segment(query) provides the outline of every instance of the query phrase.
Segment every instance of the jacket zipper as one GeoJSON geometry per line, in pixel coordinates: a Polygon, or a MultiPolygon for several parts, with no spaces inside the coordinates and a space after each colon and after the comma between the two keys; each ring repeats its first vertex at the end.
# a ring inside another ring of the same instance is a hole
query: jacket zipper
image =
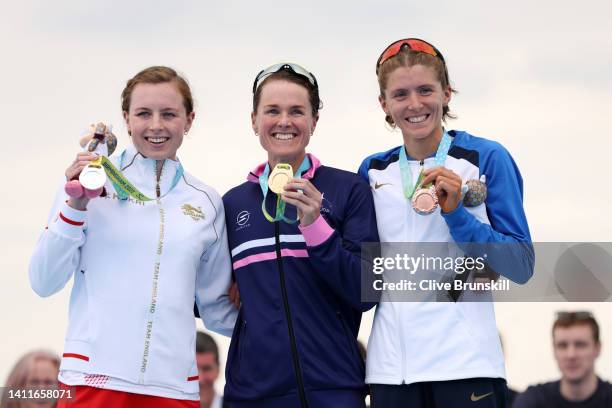
{"type": "Polygon", "coordinates": [[[348,342],[348,344],[351,354],[355,357],[359,357],[361,361],[359,350],[355,350],[355,341],[353,336],[341,312],[337,310],[336,313],[342,327],[343,333],[348,342]]]}
{"type": "Polygon", "coordinates": [[[275,243],[277,262],[279,273],[283,303],[289,334],[292,357],[295,374],[298,387],[298,392],[300,400],[300,404],[302,408],[309,408],[305,394],[305,389],[301,370],[296,341],[288,300],[284,270],[281,255],[279,223],[277,220],[275,223],[275,243]]]}
{"type": "Polygon", "coordinates": [[[161,173],[158,178],[157,171],[155,171],[156,187],[156,202],[159,208],[160,222],[160,234],[158,243],[159,247],[155,267],[156,271],[153,278],[154,290],[154,295],[152,295],[151,304],[148,308],[148,319],[145,337],[145,345],[143,353],[143,358],[138,383],[141,384],[145,384],[145,376],[148,364],[152,334],[154,320],[155,307],[157,304],[157,287],[159,276],[159,267],[161,252],[163,247],[164,235],[164,227],[165,221],[164,210],[161,204],[160,195],[160,183],[161,173]]]}
{"type": "MultiPolygon", "coordinates": [[[[400,329],[399,333],[399,337],[401,350],[402,359],[401,357],[401,376],[402,384],[406,384],[406,358],[405,343],[403,333],[400,329]]],[[[414,242],[414,222],[411,222],[410,236],[408,237],[407,242],[414,242]]],[[[418,174],[420,175],[424,168],[424,164],[425,160],[423,158],[419,163],[419,170],[418,174]]],[[[408,210],[411,220],[414,215],[412,210],[412,206],[411,202],[408,202],[408,210]]],[[[398,327],[402,327],[400,319],[398,315],[397,321],[398,327]]],[[[415,189],[419,186],[415,185],[415,189]]],[[[419,177],[417,176],[417,182],[419,177]]]]}

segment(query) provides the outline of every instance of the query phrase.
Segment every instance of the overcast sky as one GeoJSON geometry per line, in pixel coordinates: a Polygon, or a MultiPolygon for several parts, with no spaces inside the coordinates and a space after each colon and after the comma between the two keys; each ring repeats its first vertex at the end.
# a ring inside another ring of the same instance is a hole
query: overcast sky
{"type": "MultiPolygon", "coordinates": [[[[489,2],[483,0],[422,2],[393,1],[353,2],[311,0],[307,2],[227,1],[28,1],[3,3],[0,24],[2,96],[0,110],[4,132],[1,200],[3,208],[0,267],[0,325],[3,329],[0,374],[1,384],[18,356],[34,347],[45,346],[61,354],[67,318],[69,287],[48,299],[39,299],[30,289],[27,274],[28,259],[47,218],[54,193],[62,183],[63,172],[76,154],[79,135],[91,121],[112,122],[122,147],[129,143],[121,117],[119,96],[127,79],[149,65],[170,65],[187,76],[196,100],[196,122],[178,154],[187,170],[222,192],[243,181],[247,171],[266,157],[250,127],[251,89],[254,76],[264,67],[280,61],[295,61],[313,72],[319,81],[324,107],[309,149],[326,164],[354,171],[365,156],[401,144],[401,135],[384,127],[384,116],[378,105],[374,65],[379,54],[392,40],[416,36],[434,43],[444,53],[453,86],[459,90],[449,105],[459,118],[447,126],[499,141],[512,153],[524,177],[526,212],[535,241],[612,241],[611,191],[609,187],[611,137],[607,128],[612,112],[612,32],[609,21],[612,8],[606,0],[573,2],[573,6],[550,0],[541,1],[489,2]]],[[[554,310],[576,308],[594,309],[603,326],[604,350],[598,366],[606,378],[612,379],[612,322],[611,304],[499,304],[496,308],[508,355],[508,381],[518,388],[557,376],[550,348],[549,330],[554,310]]],[[[366,342],[372,315],[367,314],[361,336],[366,342]]]]}

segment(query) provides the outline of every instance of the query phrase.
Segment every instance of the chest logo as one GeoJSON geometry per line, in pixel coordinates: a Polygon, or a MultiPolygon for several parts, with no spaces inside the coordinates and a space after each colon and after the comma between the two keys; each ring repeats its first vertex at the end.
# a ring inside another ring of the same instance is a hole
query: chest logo
{"type": "Polygon", "coordinates": [[[482,395],[478,395],[478,396],[474,393],[472,393],[470,397],[471,401],[476,402],[489,396],[493,394],[493,392],[490,392],[482,395]]]}
{"type": "Polygon", "coordinates": [[[236,222],[238,226],[243,226],[248,222],[250,217],[250,213],[249,212],[245,210],[246,211],[241,211],[237,216],[236,222]]]}
{"type": "Polygon", "coordinates": [[[374,185],[374,189],[376,190],[386,185],[391,185],[391,183],[379,183],[376,181],[374,185]]]}
{"type": "Polygon", "coordinates": [[[183,214],[189,216],[195,221],[204,220],[205,216],[201,209],[201,207],[194,207],[188,204],[184,204],[181,208],[183,210],[183,214]]]}

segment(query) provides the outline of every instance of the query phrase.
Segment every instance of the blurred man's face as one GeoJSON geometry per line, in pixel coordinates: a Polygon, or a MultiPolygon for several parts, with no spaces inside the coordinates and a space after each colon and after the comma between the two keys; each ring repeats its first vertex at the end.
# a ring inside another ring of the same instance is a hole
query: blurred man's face
{"type": "Polygon", "coordinates": [[[567,327],[556,327],[553,333],[553,338],[554,354],[561,372],[564,380],[574,383],[579,383],[587,379],[594,371],[594,364],[600,352],[600,344],[595,342],[591,326],[587,324],[580,324],[567,327]]]}
{"type": "Polygon", "coordinates": [[[198,369],[200,389],[200,393],[212,393],[214,390],[213,386],[219,374],[219,367],[215,360],[215,355],[211,352],[207,352],[203,353],[196,353],[196,361],[198,369]]]}

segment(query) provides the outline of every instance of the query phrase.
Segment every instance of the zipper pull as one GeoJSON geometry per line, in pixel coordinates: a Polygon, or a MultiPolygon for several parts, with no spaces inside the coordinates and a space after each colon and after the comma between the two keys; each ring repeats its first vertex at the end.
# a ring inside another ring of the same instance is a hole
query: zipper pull
{"type": "Polygon", "coordinates": [[[160,198],[161,193],[160,190],[159,180],[156,184],[156,194],[157,198],[160,198]]]}

